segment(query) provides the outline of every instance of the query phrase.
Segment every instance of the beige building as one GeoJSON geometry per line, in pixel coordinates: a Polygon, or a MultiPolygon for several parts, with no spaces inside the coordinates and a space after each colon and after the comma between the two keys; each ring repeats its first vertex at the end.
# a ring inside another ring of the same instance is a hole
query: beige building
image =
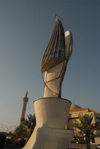
{"type": "MultiPolygon", "coordinates": [[[[72,103],[70,110],[70,112],[68,124],[69,129],[74,129],[74,133],[78,134],[76,133],[78,133],[77,129],[73,128],[73,124],[76,119],[78,122],[79,118],[79,115],[82,114],[83,115],[88,114],[93,116],[92,124],[93,122],[94,124],[98,122],[99,124],[100,122],[100,112],[94,111],[93,109],[87,108],[83,108],[77,105],[73,104],[72,103]]],[[[97,132],[95,132],[97,136],[99,132],[99,136],[100,135],[100,131],[96,131],[97,132]]]]}

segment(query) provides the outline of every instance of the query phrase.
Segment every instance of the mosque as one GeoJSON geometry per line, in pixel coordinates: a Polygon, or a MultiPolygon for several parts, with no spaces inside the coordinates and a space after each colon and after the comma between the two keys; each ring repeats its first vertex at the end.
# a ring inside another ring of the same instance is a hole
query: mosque
{"type": "Polygon", "coordinates": [[[73,104],[72,104],[70,109],[69,122],[69,126],[72,130],[73,126],[73,124],[74,120],[78,120],[80,114],[85,115],[83,114],[88,114],[93,116],[92,124],[93,123],[98,123],[96,122],[100,123],[100,112],[98,112],[90,108],[83,108],[77,105],[73,104]]]}

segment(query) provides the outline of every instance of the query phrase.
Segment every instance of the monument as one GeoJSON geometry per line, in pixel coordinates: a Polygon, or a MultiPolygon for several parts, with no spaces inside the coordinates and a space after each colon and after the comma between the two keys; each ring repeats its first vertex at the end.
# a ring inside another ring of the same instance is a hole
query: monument
{"type": "Polygon", "coordinates": [[[34,100],[34,108],[36,119],[36,126],[30,138],[23,149],[67,149],[69,144],[70,144],[73,136],[73,130],[70,130],[66,128],[66,124],[68,120],[71,101],[62,98],[61,95],[62,81],[63,81],[67,65],[71,55],[72,51],[72,46],[73,42],[72,39],[72,35],[70,31],[66,31],[64,34],[64,29],[62,24],[57,15],[53,31],[50,40],[46,49],[43,56],[41,64],[41,71],[43,79],[44,85],[44,97],[39,99],[34,100]]]}

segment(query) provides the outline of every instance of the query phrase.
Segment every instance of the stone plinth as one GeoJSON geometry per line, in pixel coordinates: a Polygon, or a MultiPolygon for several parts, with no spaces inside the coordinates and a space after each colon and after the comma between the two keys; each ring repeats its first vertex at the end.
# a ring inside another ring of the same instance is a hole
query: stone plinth
{"type": "Polygon", "coordinates": [[[38,99],[34,101],[34,105],[36,120],[36,126],[29,140],[25,146],[24,149],[67,149],[72,139],[73,135],[73,132],[74,131],[65,129],[65,126],[69,116],[69,112],[71,103],[69,100],[65,99],[52,97],[53,98],[44,98],[38,99]]]}

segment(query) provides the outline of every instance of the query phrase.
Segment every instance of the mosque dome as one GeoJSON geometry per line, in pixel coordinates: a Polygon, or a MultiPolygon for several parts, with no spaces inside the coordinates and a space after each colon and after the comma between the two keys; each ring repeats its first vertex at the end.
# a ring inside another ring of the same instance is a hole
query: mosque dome
{"type": "Polygon", "coordinates": [[[80,108],[83,108],[78,105],[72,103],[70,109],[71,110],[82,109],[80,108]]]}

